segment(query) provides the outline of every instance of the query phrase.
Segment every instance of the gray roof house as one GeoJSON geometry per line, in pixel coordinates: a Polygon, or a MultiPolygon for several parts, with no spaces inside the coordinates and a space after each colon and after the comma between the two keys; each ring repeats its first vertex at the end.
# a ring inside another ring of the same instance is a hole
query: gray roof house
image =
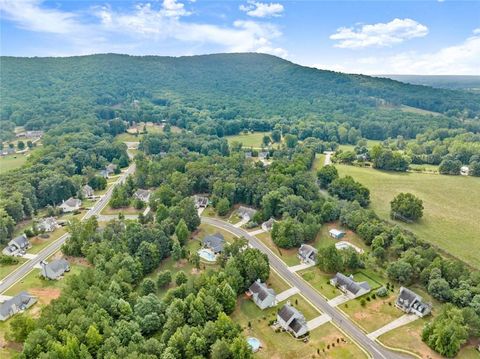
{"type": "Polygon", "coordinates": [[[252,152],[250,151],[246,151],[245,153],[245,157],[246,159],[251,158],[252,158],[252,152]]]}
{"type": "Polygon", "coordinates": [[[259,278],[248,288],[247,295],[252,298],[255,304],[262,310],[266,308],[276,306],[276,294],[274,290],[270,288],[268,288],[266,284],[261,282],[259,278]]]}
{"type": "Polygon", "coordinates": [[[63,203],[59,206],[62,210],[64,213],[72,212],[79,209],[81,206],[82,202],[80,199],[76,199],[72,197],[70,197],[67,201],[63,201],[63,203]]]}
{"type": "Polygon", "coordinates": [[[255,209],[243,206],[240,206],[237,210],[237,214],[241,217],[246,220],[251,220],[257,211],[255,209]]]}
{"type": "Polygon", "coordinates": [[[112,174],[114,174],[115,170],[118,167],[114,164],[111,163],[107,165],[104,170],[101,170],[100,173],[103,177],[107,178],[112,174]]]}
{"type": "Polygon", "coordinates": [[[7,247],[3,249],[2,253],[6,255],[10,255],[11,256],[16,254],[19,252],[24,251],[30,247],[30,244],[26,235],[22,234],[21,236],[16,237],[9,241],[7,247]]]}
{"type": "Polygon", "coordinates": [[[138,199],[144,202],[148,202],[150,197],[151,193],[149,190],[139,189],[134,193],[134,198],[138,199]]]}
{"type": "Polygon", "coordinates": [[[94,197],[94,191],[92,187],[89,185],[87,184],[82,187],[82,193],[85,198],[90,198],[94,197]]]}
{"type": "Polygon", "coordinates": [[[54,260],[52,262],[48,263],[44,261],[40,262],[42,276],[48,279],[56,280],[60,278],[64,273],[70,271],[70,267],[68,262],[64,258],[60,259],[54,260]]]}
{"type": "Polygon", "coordinates": [[[371,289],[368,283],[364,281],[365,282],[357,282],[353,280],[353,276],[347,276],[341,273],[337,273],[331,280],[330,278],[330,284],[340,289],[341,291],[354,297],[358,297],[367,293],[371,291],[371,289]]]}
{"type": "Polygon", "coordinates": [[[258,157],[259,159],[264,160],[268,158],[269,156],[269,152],[265,151],[262,151],[258,153],[258,157]]]}
{"type": "Polygon", "coordinates": [[[420,317],[427,315],[431,312],[431,305],[425,302],[422,297],[409,289],[401,286],[400,291],[395,304],[398,308],[407,313],[412,313],[420,317]]]}
{"type": "Polygon", "coordinates": [[[281,308],[277,314],[277,323],[285,330],[290,332],[297,338],[306,334],[308,331],[307,323],[302,313],[301,313],[294,307],[287,303],[281,308]]]}
{"type": "Polygon", "coordinates": [[[298,257],[302,262],[310,264],[315,264],[316,262],[316,256],[318,252],[318,250],[317,249],[307,244],[302,244],[298,251],[298,257]]]}
{"type": "Polygon", "coordinates": [[[42,232],[53,232],[57,227],[58,229],[59,225],[55,217],[48,217],[42,219],[38,221],[37,225],[37,229],[42,232]]]}
{"type": "Polygon", "coordinates": [[[270,218],[270,219],[262,223],[261,228],[265,231],[271,231],[273,227],[273,224],[276,222],[274,218],[270,218]]]}
{"type": "Polygon", "coordinates": [[[17,313],[26,309],[33,305],[37,300],[37,298],[24,291],[9,299],[0,304],[0,320],[4,321],[17,313]]]}
{"type": "Polygon", "coordinates": [[[224,245],[225,241],[223,235],[219,233],[214,234],[206,236],[203,240],[203,244],[205,248],[210,248],[215,254],[223,252],[224,248],[224,245]]]}

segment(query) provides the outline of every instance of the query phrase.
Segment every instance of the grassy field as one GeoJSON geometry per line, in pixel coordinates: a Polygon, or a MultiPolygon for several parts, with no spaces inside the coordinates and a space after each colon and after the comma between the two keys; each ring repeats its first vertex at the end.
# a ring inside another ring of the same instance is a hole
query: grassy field
{"type": "Polygon", "coordinates": [[[420,238],[437,246],[444,251],[461,259],[473,266],[480,269],[478,254],[480,250],[480,242],[477,237],[480,230],[480,186],[480,178],[461,176],[451,176],[428,174],[389,172],[344,165],[336,165],[341,176],[350,175],[371,190],[371,206],[379,216],[389,220],[390,202],[399,192],[410,192],[422,199],[425,208],[423,218],[416,223],[408,224],[401,222],[396,223],[417,234],[420,238]]]}
{"type": "Polygon", "coordinates": [[[242,327],[246,336],[259,338],[262,348],[255,355],[255,357],[262,358],[331,358],[343,359],[344,358],[365,358],[364,354],[355,344],[350,342],[347,338],[330,323],[325,324],[312,331],[307,342],[294,339],[290,334],[282,332],[277,333],[268,325],[269,321],[276,319],[276,311],[280,306],[262,311],[250,300],[242,296],[238,301],[236,310],[232,315],[232,319],[242,327]]]}
{"type": "Polygon", "coordinates": [[[0,264],[0,280],[15,270],[19,267],[24,263],[26,262],[26,260],[22,258],[18,258],[19,262],[17,264],[9,265],[0,264]]]}
{"type": "Polygon", "coordinates": [[[334,275],[321,272],[318,268],[314,267],[299,272],[302,278],[309,283],[323,295],[328,299],[332,299],[342,294],[342,292],[338,289],[329,284],[329,281],[334,275]]]}
{"type": "Polygon", "coordinates": [[[226,136],[226,140],[227,139],[229,143],[231,143],[235,141],[242,143],[244,148],[248,148],[250,147],[257,148],[261,148],[263,136],[269,133],[267,132],[254,132],[252,133],[235,135],[233,136],[226,136]]]}
{"type": "Polygon", "coordinates": [[[4,156],[0,157],[0,174],[2,174],[10,170],[14,169],[19,168],[26,162],[27,158],[28,157],[23,154],[14,154],[16,155],[12,155],[4,156]]]}
{"type": "MultiPolygon", "coordinates": [[[[355,145],[347,144],[341,144],[340,146],[339,144],[339,149],[343,151],[354,151],[355,145]]],[[[382,143],[382,141],[378,140],[367,140],[367,148],[371,148],[376,145],[382,143]]]]}
{"type": "Polygon", "coordinates": [[[403,315],[404,313],[394,306],[397,293],[393,291],[388,297],[382,298],[377,297],[366,302],[365,307],[360,304],[360,298],[348,301],[338,307],[350,316],[350,317],[369,333],[374,331],[380,328],[403,315]]]}
{"type": "Polygon", "coordinates": [[[101,211],[101,214],[106,215],[117,215],[121,213],[131,215],[136,215],[141,213],[145,210],[144,209],[140,209],[140,210],[137,209],[132,206],[119,208],[116,209],[112,208],[108,205],[101,211]]]}
{"type": "Polygon", "coordinates": [[[53,232],[49,234],[49,238],[44,239],[39,237],[35,237],[30,240],[30,242],[32,246],[28,251],[28,253],[34,254],[38,253],[57,239],[61,236],[66,233],[66,229],[64,227],[60,227],[53,232]]]}

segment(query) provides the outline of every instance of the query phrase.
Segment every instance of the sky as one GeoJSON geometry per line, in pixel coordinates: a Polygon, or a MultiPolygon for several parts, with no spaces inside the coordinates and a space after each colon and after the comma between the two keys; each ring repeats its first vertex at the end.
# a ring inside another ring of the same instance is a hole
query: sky
{"type": "Polygon", "coordinates": [[[272,54],[302,65],[343,72],[371,74],[480,75],[480,0],[462,1],[449,0],[397,1],[265,1],[261,0],[225,1],[204,0],[92,1],[0,0],[0,55],[19,56],[68,56],[101,53],[121,53],[135,55],[154,55],[179,56],[226,52],[259,52],[272,54]]]}

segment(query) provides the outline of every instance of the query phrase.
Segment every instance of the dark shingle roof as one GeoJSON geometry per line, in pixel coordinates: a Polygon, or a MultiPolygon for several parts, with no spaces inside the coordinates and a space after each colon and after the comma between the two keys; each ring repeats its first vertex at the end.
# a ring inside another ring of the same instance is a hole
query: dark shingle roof
{"type": "Polygon", "coordinates": [[[224,238],[222,234],[218,233],[216,233],[216,234],[205,237],[203,241],[204,245],[210,248],[215,252],[218,253],[218,252],[222,252],[224,248],[224,238]]]}
{"type": "Polygon", "coordinates": [[[357,294],[362,288],[365,289],[369,290],[371,289],[367,282],[358,283],[356,282],[351,278],[341,273],[337,273],[335,277],[337,282],[335,283],[339,286],[345,287],[347,291],[352,292],[350,293],[357,294]]]}
{"type": "Polygon", "coordinates": [[[401,287],[400,289],[400,293],[398,299],[400,299],[403,301],[405,301],[410,305],[414,300],[419,299],[421,300],[421,297],[420,297],[415,293],[409,289],[404,287],[401,287]]]}
{"type": "Polygon", "coordinates": [[[292,330],[296,333],[298,333],[305,325],[306,324],[302,321],[296,318],[295,318],[289,325],[292,330]]]}

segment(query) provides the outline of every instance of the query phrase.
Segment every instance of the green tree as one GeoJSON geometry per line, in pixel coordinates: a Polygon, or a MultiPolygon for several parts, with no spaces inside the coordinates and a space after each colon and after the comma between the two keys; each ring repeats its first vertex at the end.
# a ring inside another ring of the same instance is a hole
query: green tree
{"type": "Polygon", "coordinates": [[[89,327],[86,334],[85,333],[86,344],[90,353],[94,356],[96,354],[98,349],[103,341],[103,337],[102,336],[95,325],[91,324],[89,327]]]}
{"type": "Polygon", "coordinates": [[[335,166],[333,165],[327,165],[320,168],[317,172],[317,177],[319,181],[320,187],[324,188],[328,188],[331,182],[332,182],[338,178],[338,172],[335,166]]]}
{"type": "Polygon", "coordinates": [[[175,278],[175,282],[178,286],[187,282],[188,281],[188,277],[187,276],[183,271],[180,271],[176,273],[175,278]]]}
{"type": "Polygon", "coordinates": [[[264,146],[268,146],[271,142],[271,138],[267,135],[265,135],[264,137],[263,135],[262,142],[262,143],[264,146]]]}
{"type": "Polygon", "coordinates": [[[179,241],[176,239],[173,240],[172,251],[172,257],[175,261],[179,261],[182,257],[183,255],[183,251],[179,241]]]}
{"type": "Polygon", "coordinates": [[[341,254],[334,245],[331,245],[326,247],[320,248],[320,249],[317,255],[317,262],[320,269],[325,272],[330,273],[338,272],[344,270],[344,264],[343,259],[341,254]]]}
{"type": "Polygon", "coordinates": [[[10,332],[9,334],[12,341],[19,342],[24,342],[27,337],[36,327],[36,321],[28,315],[23,313],[15,315],[11,320],[10,325],[10,332]]]}
{"type": "Polygon", "coordinates": [[[387,269],[387,273],[389,278],[398,282],[402,284],[407,284],[411,283],[414,273],[413,268],[411,264],[403,260],[397,260],[389,265],[387,269]]]}
{"type": "Polygon", "coordinates": [[[390,202],[391,210],[390,214],[392,219],[398,219],[410,221],[415,221],[423,216],[423,201],[417,197],[410,193],[400,193],[390,202]]]}
{"type": "Polygon", "coordinates": [[[230,203],[228,199],[227,198],[223,198],[219,200],[216,207],[217,211],[220,216],[225,216],[228,212],[230,209],[230,203]]]}
{"type": "Polygon", "coordinates": [[[164,270],[159,273],[157,280],[157,284],[158,288],[164,288],[168,286],[171,282],[172,278],[172,275],[170,271],[168,270],[164,270]]]}
{"type": "Polygon", "coordinates": [[[182,246],[186,244],[188,239],[189,233],[189,231],[184,219],[182,218],[177,225],[175,229],[175,234],[178,240],[182,246]]]}
{"type": "Polygon", "coordinates": [[[357,201],[362,207],[366,207],[370,202],[370,191],[366,187],[361,184],[357,182],[350,176],[345,176],[347,177],[335,179],[328,188],[328,192],[332,195],[339,197],[337,198],[344,199],[350,201],[357,201]]]}
{"type": "Polygon", "coordinates": [[[157,288],[156,284],[154,280],[150,278],[145,278],[142,282],[140,287],[140,291],[143,296],[145,296],[151,293],[156,293],[157,288]]]}
{"type": "Polygon", "coordinates": [[[18,141],[17,146],[18,150],[22,151],[23,150],[25,149],[25,143],[22,141],[18,141]]]}
{"type": "Polygon", "coordinates": [[[288,148],[293,148],[297,145],[298,141],[298,140],[297,136],[291,134],[287,134],[285,137],[285,143],[288,148]]]}

